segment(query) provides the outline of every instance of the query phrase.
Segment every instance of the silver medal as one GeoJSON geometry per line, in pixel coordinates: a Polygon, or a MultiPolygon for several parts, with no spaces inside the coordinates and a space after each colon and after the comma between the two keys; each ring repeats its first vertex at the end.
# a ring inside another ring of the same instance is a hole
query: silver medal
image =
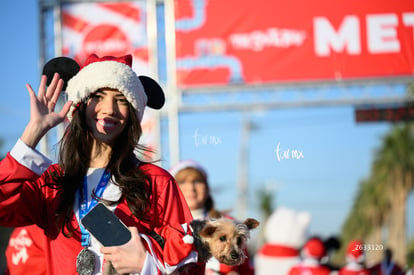
{"type": "Polygon", "coordinates": [[[81,275],[92,275],[94,271],[95,267],[95,256],[92,251],[91,251],[87,248],[83,248],[80,252],[77,257],[76,264],[77,272],[81,275]]]}

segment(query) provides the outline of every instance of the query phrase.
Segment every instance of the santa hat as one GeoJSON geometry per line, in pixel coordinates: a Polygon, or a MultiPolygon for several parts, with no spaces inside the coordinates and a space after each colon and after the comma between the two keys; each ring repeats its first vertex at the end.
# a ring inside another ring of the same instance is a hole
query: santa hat
{"type": "Polygon", "coordinates": [[[346,252],[346,260],[349,262],[354,262],[361,263],[363,262],[365,258],[364,256],[364,252],[362,248],[363,244],[361,241],[357,240],[352,240],[348,245],[346,252]]]}
{"type": "Polygon", "coordinates": [[[92,53],[87,59],[83,66],[68,82],[66,92],[68,96],[68,100],[73,101],[68,117],[71,121],[74,112],[79,105],[80,102],[101,88],[109,88],[119,90],[126,98],[130,104],[134,107],[138,119],[141,120],[146,106],[156,109],[160,109],[163,105],[165,100],[163,91],[157,82],[149,77],[143,76],[139,76],[132,70],[132,55],[126,55],[121,57],[105,56],[101,58],[92,53]]]}
{"type": "Polygon", "coordinates": [[[311,238],[311,239],[307,241],[302,250],[303,256],[307,258],[311,258],[320,259],[324,256],[325,256],[326,250],[322,241],[318,238],[311,238]]]}
{"type": "Polygon", "coordinates": [[[205,169],[198,163],[196,161],[190,160],[184,160],[171,167],[169,171],[172,176],[174,177],[181,171],[188,168],[192,168],[198,170],[205,178],[207,181],[207,173],[205,169]]]}

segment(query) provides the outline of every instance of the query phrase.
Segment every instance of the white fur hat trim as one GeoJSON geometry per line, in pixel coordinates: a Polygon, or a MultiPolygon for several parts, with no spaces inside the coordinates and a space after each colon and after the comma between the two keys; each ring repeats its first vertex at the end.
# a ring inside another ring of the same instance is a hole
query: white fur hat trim
{"type": "Polygon", "coordinates": [[[136,110],[136,114],[139,120],[141,121],[147,101],[147,96],[144,90],[144,88],[139,78],[130,66],[123,63],[111,60],[101,61],[91,63],[84,67],[73,77],[68,82],[66,92],[68,96],[68,100],[73,101],[71,108],[68,114],[69,121],[72,119],[73,111],[74,111],[78,103],[101,88],[109,88],[116,89],[123,93],[126,98],[136,110]]]}

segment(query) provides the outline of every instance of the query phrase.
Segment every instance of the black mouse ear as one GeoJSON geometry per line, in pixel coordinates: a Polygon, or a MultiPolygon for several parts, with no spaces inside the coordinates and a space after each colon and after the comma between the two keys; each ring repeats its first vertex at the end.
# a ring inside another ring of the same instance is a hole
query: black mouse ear
{"type": "Polygon", "coordinates": [[[148,99],[147,102],[147,106],[154,109],[161,109],[163,106],[165,102],[165,96],[163,90],[159,84],[153,79],[147,76],[142,76],[142,74],[139,78],[143,86],[148,99]]]}
{"type": "Polygon", "coordinates": [[[80,68],[79,64],[74,60],[70,58],[66,57],[57,57],[50,60],[44,65],[42,74],[47,76],[47,85],[49,85],[53,77],[53,76],[56,72],[59,73],[60,77],[63,79],[64,83],[62,90],[66,90],[67,83],[73,76],[79,72],[80,68]]]}

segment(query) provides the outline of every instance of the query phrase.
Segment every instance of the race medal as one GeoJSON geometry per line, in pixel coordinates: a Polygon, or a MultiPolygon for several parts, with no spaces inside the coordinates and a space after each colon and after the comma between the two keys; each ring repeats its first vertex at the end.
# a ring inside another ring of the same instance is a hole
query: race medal
{"type": "Polygon", "coordinates": [[[77,257],[76,264],[77,272],[81,275],[92,275],[94,271],[95,267],[95,256],[92,251],[91,251],[87,248],[83,248],[80,252],[77,257]]]}
{"type": "MultiPolygon", "coordinates": [[[[95,263],[96,259],[94,253],[87,248],[90,244],[90,235],[88,231],[84,228],[81,222],[79,222],[81,233],[81,244],[84,248],[80,252],[77,257],[76,264],[77,271],[79,275],[92,275],[95,269],[95,263]]],[[[83,194],[81,194],[79,201],[79,219],[82,219],[90,209],[91,209],[97,204],[97,200],[93,198],[88,207],[87,198],[87,175],[84,178],[83,190],[83,194]]],[[[96,196],[101,197],[107,184],[109,181],[111,175],[109,171],[105,170],[98,185],[96,189],[96,196]]]]}

